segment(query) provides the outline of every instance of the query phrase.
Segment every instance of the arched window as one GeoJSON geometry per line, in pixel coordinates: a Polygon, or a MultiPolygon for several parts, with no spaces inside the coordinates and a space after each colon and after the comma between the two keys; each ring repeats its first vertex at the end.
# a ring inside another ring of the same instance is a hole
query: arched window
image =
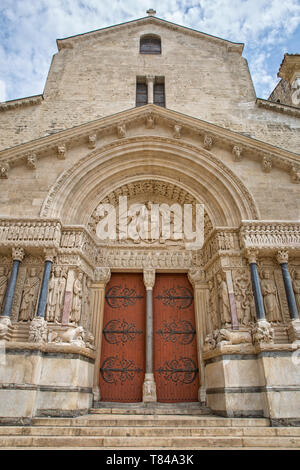
{"type": "Polygon", "coordinates": [[[145,35],[140,38],[140,53],[145,54],[161,54],[161,40],[159,36],[151,35],[145,35]]]}

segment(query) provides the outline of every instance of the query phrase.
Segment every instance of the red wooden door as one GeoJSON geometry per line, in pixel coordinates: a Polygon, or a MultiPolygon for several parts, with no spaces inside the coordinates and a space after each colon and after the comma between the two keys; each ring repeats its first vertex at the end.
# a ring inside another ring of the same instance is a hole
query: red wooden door
{"type": "Polygon", "coordinates": [[[104,312],[100,369],[100,384],[101,400],[111,402],[137,402],[142,401],[142,387],[144,379],[145,369],[145,291],[142,274],[125,274],[113,273],[106,289],[104,312]]]}
{"type": "Polygon", "coordinates": [[[198,402],[199,377],[198,368],[193,289],[185,274],[157,274],[153,294],[154,334],[154,371],[157,390],[157,401],[162,402],[198,402]]]}

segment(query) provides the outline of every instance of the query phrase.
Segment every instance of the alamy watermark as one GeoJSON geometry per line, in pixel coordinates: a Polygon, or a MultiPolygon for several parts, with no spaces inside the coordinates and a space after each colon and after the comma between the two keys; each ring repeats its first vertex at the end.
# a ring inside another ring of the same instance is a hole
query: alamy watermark
{"type": "Polygon", "coordinates": [[[119,203],[117,207],[108,203],[100,204],[97,209],[96,214],[100,219],[96,227],[96,234],[102,240],[119,241],[131,239],[135,242],[144,241],[158,241],[163,242],[170,239],[175,240],[183,240],[185,244],[186,249],[201,249],[204,242],[204,204],[185,204],[182,206],[177,203],[171,205],[164,203],[158,204],[150,201],[144,204],[137,203],[132,204],[128,207],[127,196],[119,196],[119,203]]]}

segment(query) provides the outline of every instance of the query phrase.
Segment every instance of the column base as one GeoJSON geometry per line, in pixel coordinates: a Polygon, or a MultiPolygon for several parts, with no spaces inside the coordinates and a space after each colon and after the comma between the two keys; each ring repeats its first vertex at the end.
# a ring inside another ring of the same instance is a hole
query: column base
{"type": "Polygon", "coordinates": [[[145,378],[143,386],[143,402],[146,403],[153,402],[157,402],[156,387],[154,376],[153,374],[145,374],[145,378]]]}
{"type": "Polygon", "coordinates": [[[206,388],[205,386],[201,386],[198,391],[198,400],[201,404],[205,404],[206,402],[206,388]]]}
{"type": "Polygon", "coordinates": [[[299,344],[300,346],[300,320],[298,319],[296,319],[291,321],[288,327],[288,333],[289,339],[291,343],[299,344]]]}
{"type": "Polygon", "coordinates": [[[101,400],[101,397],[100,390],[99,386],[95,386],[92,391],[93,397],[93,401],[96,402],[101,400]]]}

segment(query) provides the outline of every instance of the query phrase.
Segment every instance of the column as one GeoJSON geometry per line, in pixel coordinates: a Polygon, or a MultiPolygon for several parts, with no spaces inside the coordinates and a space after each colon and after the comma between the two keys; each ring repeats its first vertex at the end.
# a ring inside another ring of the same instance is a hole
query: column
{"type": "Polygon", "coordinates": [[[206,326],[206,319],[208,319],[208,286],[205,280],[205,272],[197,268],[188,270],[188,278],[194,289],[195,320],[196,324],[198,358],[199,368],[199,378],[200,386],[198,394],[198,401],[205,404],[206,401],[205,365],[202,356],[202,351],[206,335],[208,332],[206,326]]]}
{"type": "Polygon", "coordinates": [[[258,321],[266,321],[266,317],[265,313],[263,300],[260,283],[257,267],[257,257],[258,251],[253,249],[248,249],[246,253],[246,257],[247,257],[249,262],[251,274],[252,286],[255,303],[256,313],[256,317],[258,321]]]}
{"type": "Polygon", "coordinates": [[[47,302],[48,290],[49,283],[52,265],[54,260],[54,257],[56,253],[55,249],[48,249],[44,251],[45,257],[45,262],[43,275],[40,292],[38,304],[36,317],[44,319],[47,302]]]}
{"type": "Polygon", "coordinates": [[[289,312],[291,320],[299,320],[299,315],[293,290],[292,283],[288,268],[288,250],[279,250],[277,254],[277,260],[281,267],[285,290],[288,303],[289,312]]]}
{"type": "Polygon", "coordinates": [[[99,267],[101,268],[96,268],[95,273],[94,281],[91,287],[93,295],[91,305],[92,310],[91,313],[92,318],[91,325],[91,331],[94,336],[95,340],[96,355],[94,368],[93,387],[93,395],[94,401],[100,401],[101,397],[101,393],[99,385],[99,379],[101,354],[103,319],[104,312],[105,290],[106,286],[110,279],[111,275],[111,270],[107,267],[99,267]]]}
{"type": "Polygon", "coordinates": [[[23,248],[17,247],[12,249],[13,264],[8,284],[5,296],[2,314],[3,317],[10,317],[16,285],[18,273],[21,261],[22,261],[24,256],[24,252],[23,248]]]}
{"type": "Polygon", "coordinates": [[[148,104],[153,104],[154,102],[154,86],[155,76],[151,75],[147,75],[149,76],[146,76],[147,89],[148,99],[148,104]]]}
{"type": "Polygon", "coordinates": [[[153,289],[155,281],[155,269],[145,269],[143,272],[144,278],[144,282],[146,289],[146,363],[145,378],[143,386],[143,402],[157,402],[156,387],[154,376],[153,365],[153,289]]]}
{"type": "Polygon", "coordinates": [[[299,313],[298,311],[294,293],[291,279],[288,268],[288,250],[279,250],[277,253],[277,260],[281,267],[284,284],[288,305],[289,312],[291,320],[290,324],[288,328],[288,333],[290,341],[300,344],[300,326],[299,313]]]}

